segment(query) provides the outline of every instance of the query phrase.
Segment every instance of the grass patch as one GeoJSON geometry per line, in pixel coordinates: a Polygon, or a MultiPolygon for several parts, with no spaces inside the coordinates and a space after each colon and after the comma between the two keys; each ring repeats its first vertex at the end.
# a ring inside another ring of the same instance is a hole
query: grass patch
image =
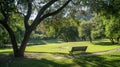
{"type": "Polygon", "coordinates": [[[55,44],[51,44],[43,45],[39,45],[35,46],[37,45],[33,46],[29,46],[26,48],[26,52],[43,52],[56,53],[69,53],[69,52],[73,46],[88,46],[86,53],[87,52],[96,52],[109,50],[114,49],[119,47],[119,45],[103,45],[105,46],[101,45],[95,45],[89,42],[65,42],[67,43],[63,43],[57,44],[59,43],[55,44]]]}
{"type": "MultiPolygon", "coordinates": [[[[51,53],[64,54],[68,54],[72,47],[75,46],[88,46],[86,53],[87,51],[88,53],[91,52],[97,52],[109,50],[119,48],[119,45],[117,45],[109,44],[111,43],[107,40],[102,40],[94,41],[93,43],[87,42],[89,41],[79,42],[63,42],[55,40],[55,42],[54,44],[54,40],[49,40],[51,41],[48,40],[44,42],[46,42],[46,45],[42,44],[44,45],[40,45],[36,44],[38,45],[33,44],[35,45],[30,45],[26,47],[26,52],[29,53],[51,53]]],[[[12,53],[12,49],[8,48],[4,49],[0,49],[0,53],[12,53]]]]}
{"type": "Polygon", "coordinates": [[[10,53],[12,53],[12,49],[9,48],[5,49],[0,49],[0,67],[119,67],[120,65],[120,52],[111,53],[103,55],[91,56],[86,57],[70,58],[65,57],[63,58],[59,58],[62,56],[66,56],[67,53],[68,55],[68,51],[71,50],[71,47],[76,46],[88,46],[87,52],[94,52],[110,50],[112,49],[119,48],[119,45],[114,45],[110,44],[110,46],[108,40],[107,42],[106,40],[104,44],[100,42],[104,42],[104,39],[103,41],[95,41],[94,43],[86,42],[88,41],[80,42],[69,42],[53,43],[48,43],[47,41],[46,45],[37,45],[27,46],[26,51],[26,53],[32,53],[33,56],[37,54],[36,53],[40,54],[37,57],[33,58],[15,58],[12,56],[7,55],[10,53]]]}
{"type": "Polygon", "coordinates": [[[64,58],[60,59],[48,58],[43,57],[35,58],[11,58],[15,61],[12,62],[4,63],[1,64],[0,62],[0,67],[119,67],[120,65],[120,52],[115,52],[117,53],[112,53],[104,55],[91,56],[87,57],[72,58],[64,58]]]}

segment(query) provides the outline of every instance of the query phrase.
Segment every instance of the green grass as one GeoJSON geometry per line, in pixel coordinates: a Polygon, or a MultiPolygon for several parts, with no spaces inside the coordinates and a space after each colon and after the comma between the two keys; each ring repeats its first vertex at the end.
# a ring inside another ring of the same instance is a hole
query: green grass
{"type": "Polygon", "coordinates": [[[120,65],[120,52],[111,53],[103,55],[96,55],[87,57],[69,58],[56,58],[62,56],[68,56],[66,55],[73,45],[74,46],[80,46],[87,45],[88,47],[87,52],[94,52],[110,50],[112,49],[119,48],[119,45],[112,45],[112,44],[107,41],[109,40],[100,40],[98,41],[94,41],[94,43],[90,43],[86,41],[84,42],[67,42],[69,43],[62,42],[56,43],[50,42],[52,43],[46,42],[46,44],[42,45],[35,45],[27,46],[26,51],[26,53],[33,53],[34,56],[36,53],[40,53],[40,55],[38,57],[34,58],[16,58],[6,56],[6,54],[6,53],[9,54],[7,53],[12,53],[12,49],[0,49],[0,55],[1,53],[0,58],[1,56],[5,56],[7,57],[0,59],[0,67],[119,67],[120,65]],[[7,61],[4,60],[7,59],[7,61]],[[57,53],[62,53],[60,54],[57,53]]]}
{"type": "MultiPolygon", "coordinates": [[[[91,52],[97,52],[109,50],[119,48],[120,46],[119,45],[115,45],[111,44],[108,40],[104,40],[94,41],[93,43],[87,42],[89,41],[79,42],[67,42],[55,41],[55,44],[53,40],[48,40],[50,41],[45,41],[43,42],[47,44],[39,45],[38,44],[36,45],[27,46],[26,51],[26,52],[33,53],[37,53],[35,52],[42,53],[63,53],[68,54],[72,47],[75,46],[88,46],[86,53],[87,51],[88,53],[91,52]]],[[[0,53],[7,53],[12,52],[12,49],[0,49],[0,53]]]]}
{"type": "Polygon", "coordinates": [[[22,58],[24,59],[18,58],[11,58],[14,59],[14,62],[4,63],[0,64],[0,67],[119,67],[120,65],[120,52],[115,52],[117,53],[113,53],[102,55],[92,56],[86,57],[72,58],[64,58],[60,59],[50,58],[39,58],[41,57],[37,58],[22,58]]]}
{"type": "Polygon", "coordinates": [[[33,46],[29,46],[26,48],[26,52],[51,52],[64,53],[68,53],[71,49],[73,46],[86,46],[84,45],[88,46],[87,51],[88,52],[93,52],[104,51],[114,49],[120,47],[117,45],[108,45],[110,46],[106,45],[102,46],[104,45],[95,45],[91,43],[87,42],[69,42],[67,43],[53,44],[39,45],[35,46],[37,45],[33,46]]]}
{"type": "Polygon", "coordinates": [[[54,40],[45,41],[43,42],[47,44],[41,45],[37,45],[29,46],[26,48],[26,52],[40,52],[55,53],[66,53],[64,54],[68,53],[69,53],[69,52],[73,46],[88,46],[86,53],[87,52],[97,52],[109,50],[119,48],[120,46],[118,45],[114,45],[110,43],[108,39],[101,39],[103,40],[98,40],[93,42],[93,43],[88,42],[90,41],[76,42],[62,42],[57,40],[57,42],[56,40],[54,44],[54,40]]]}

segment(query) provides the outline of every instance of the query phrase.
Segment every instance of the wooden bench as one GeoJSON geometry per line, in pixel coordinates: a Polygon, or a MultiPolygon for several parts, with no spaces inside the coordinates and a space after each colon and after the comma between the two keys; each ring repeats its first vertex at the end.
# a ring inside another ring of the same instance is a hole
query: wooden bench
{"type": "Polygon", "coordinates": [[[68,52],[71,54],[74,52],[81,51],[81,52],[85,52],[87,48],[87,46],[75,46],[77,47],[72,47],[71,51],[68,52]]]}

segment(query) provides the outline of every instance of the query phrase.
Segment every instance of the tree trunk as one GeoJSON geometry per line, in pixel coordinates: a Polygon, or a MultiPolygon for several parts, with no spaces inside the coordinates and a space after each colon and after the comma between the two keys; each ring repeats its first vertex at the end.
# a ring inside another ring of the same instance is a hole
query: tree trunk
{"type": "Polygon", "coordinates": [[[14,56],[16,57],[20,56],[18,54],[18,47],[17,42],[15,38],[15,36],[13,30],[9,27],[7,23],[2,23],[2,24],[8,32],[11,39],[12,46],[13,48],[14,56]]]}
{"type": "Polygon", "coordinates": [[[116,37],[118,38],[116,39],[118,44],[120,44],[119,40],[120,38],[120,37],[116,37]]]}
{"type": "Polygon", "coordinates": [[[92,38],[93,37],[89,36],[89,39],[92,44],[92,38]]]}
{"type": "Polygon", "coordinates": [[[26,31],[24,37],[24,38],[19,49],[19,57],[24,57],[24,54],[27,43],[29,41],[30,35],[32,31],[26,31]]]}
{"type": "Polygon", "coordinates": [[[112,44],[115,44],[114,40],[111,36],[110,39],[110,40],[112,44]]]}

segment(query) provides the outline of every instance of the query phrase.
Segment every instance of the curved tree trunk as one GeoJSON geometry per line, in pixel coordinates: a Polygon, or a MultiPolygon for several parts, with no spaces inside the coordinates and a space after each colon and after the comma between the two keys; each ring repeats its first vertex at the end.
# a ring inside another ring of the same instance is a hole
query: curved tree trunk
{"type": "Polygon", "coordinates": [[[8,32],[11,39],[12,46],[13,48],[14,56],[16,57],[20,56],[18,54],[18,47],[17,42],[15,38],[14,32],[13,31],[9,26],[7,23],[2,23],[2,24],[8,32]]]}

